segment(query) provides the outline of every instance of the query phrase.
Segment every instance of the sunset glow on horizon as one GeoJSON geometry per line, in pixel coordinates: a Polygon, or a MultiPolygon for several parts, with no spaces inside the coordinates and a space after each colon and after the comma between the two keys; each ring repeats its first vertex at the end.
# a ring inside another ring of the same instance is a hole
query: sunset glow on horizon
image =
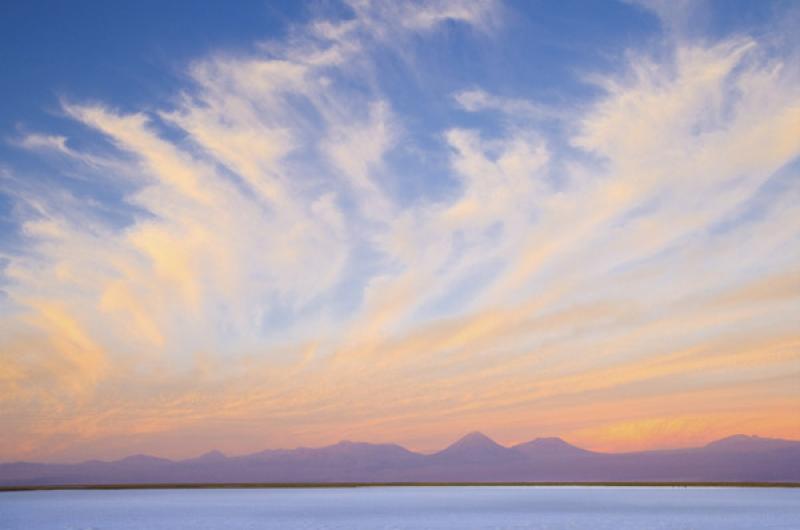
{"type": "Polygon", "coordinates": [[[612,452],[695,446],[737,433],[800,440],[800,36],[800,7],[790,2],[551,2],[449,1],[243,2],[237,14],[175,3],[161,14],[157,3],[101,9],[91,21],[82,12],[47,12],[40,4],[9,6],[0,28],[5,63],[0,158],[0,461],[76,461],[139,454],[187,459],[215,448],[229,454],[337,443],[341,440],[394,443],[428,453],[476,429],[507,445],[555,435],[583,448],[612,452]],[[194,20],[194,31],[173,31],[181,16],[194,20]]]}

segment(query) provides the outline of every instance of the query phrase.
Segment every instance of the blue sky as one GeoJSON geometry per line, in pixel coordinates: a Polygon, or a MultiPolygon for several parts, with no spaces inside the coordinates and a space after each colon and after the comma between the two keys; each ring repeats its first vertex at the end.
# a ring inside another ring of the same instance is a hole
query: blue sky
{"type": "Polygon", "coordinates": [[[0,444],[0,457],[68,459],[144,452],[178,456],[215,447],[231,452],[350,439],[402,442],[417,448],[437,447],[450,435],[479,428],[506,442],[554,434],[603,450],[684,445],[743,430],[797,438],[800,309],[798,179],[800,132],[797,7],[790,2],[517,2],[487,1],[352,2],[137,2],[22,2],[6,6],[0,21],[0,128],[0,264],[0,418],[14,433],[0,444]]]}

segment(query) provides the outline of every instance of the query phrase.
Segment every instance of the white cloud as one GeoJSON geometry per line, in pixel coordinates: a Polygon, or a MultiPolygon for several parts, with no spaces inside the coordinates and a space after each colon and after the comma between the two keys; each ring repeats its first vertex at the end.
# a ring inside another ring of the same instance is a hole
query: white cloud
{"type": "MultiPolygon", "coordinates": [[[[354,17],[344,21],[315,21],[283,42],[266,43],[255,56],[211,56],[192,65],[190,84],[174,105],[155,112],[122,113],[100,105],[64,104],[67,114],[114,145],[101,157],[113,178],[137,183],[122,205],[135,211],[124,228],[98,217],[75,192],[19,193],[26,250],[5,256],[9,313],[3,317],[0,371],[3,413],[22,406],[30,419],[17,427],[16,442],[83,430],[87,438],[120,435],[133,426],[151,434],[198,425],[210,418],[264,420],[299,437],[340,424],[374,434],[380,421],[394,428],[408,422],[464,421],[499,410],[577,430],[597,427],[590,413],[571,402],[578,392],[595,393],[609,409],[644,380],[663,392],[686,385],[693,369],[707,369],[720,388],[750,377],[754,385],[796,358],[783,353],[769,358],[766,372],[727,371],[739,361],[756,364],[760,343],[784,353],[798,309],[794,283],[799,268],[797,181],[790,164],[800,156],[800,85],[791,57],[765,56],[758,40],[739,38],[708,44],[677,40],[669,58],[630,53],[624,72],[596,80],[603,93],[579,115],[521,99],[503,98],[476,87],[455,93],[455,102],[468,112],[495,111],[504,116],[499,128],[444,125],[437,136],[450,189],[432,199],[423,192],[413,202],[395,198],[384,180],[410,170],[388,156],[409,142],[405,119],[373,79],[382,73],[372,62],[372,49],[455,22],[486,30],[496,23],[498,6],[490,2],[436,2],[416,4],[352,2],[354,17]],[[577,408],[573,419],[553,418],[530,407],[544,399],[577,408]],[[541,124],[554,119],[574,134],[567,150],[541,124]],[[744,352],[733,345],[744,333],[754,342],[744,352]],[[707,363],[699,352],[730,348],[707,363]],[[781,180],[787,190],[778,198],[767,193],[781,180]],[[52,419],[35,426],[37,413],[52,419]]],[[[30,134],[18,144],[90,161],[61,135],[30,134]]]]}
{"type": "Polygon", "coordinates": [[[560,113],[552,108],[526,100],[498,97],[477,88],[460,92],[454,95],[455,101],[465,110],[470,112],[489,111],[496,111],[504,114],[508,117],[523,121],[527,121],[558,118],[560,113]]]}
{"type": "Polygon", "coordinates": [[[16,142],[22,147],[29,149],[39,149],[52,150],[67,154],[71,154],[71,151],[66,144],[67,140],[66,136],[54,135],[50,135],[33,133],[25,136],[20,140],[16,142]]]}

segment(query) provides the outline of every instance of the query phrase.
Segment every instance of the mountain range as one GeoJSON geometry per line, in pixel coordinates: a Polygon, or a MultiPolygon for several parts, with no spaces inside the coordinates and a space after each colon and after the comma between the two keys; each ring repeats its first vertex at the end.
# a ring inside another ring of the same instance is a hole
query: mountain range
{"type": "Polygon", "coordinates": [[[796,441],[736,435],[695,448],[621,453],[605,453],[589,451],[572,445],[559,438],[541,438],[509,447],[502,446],[480,432],[472,432],[441,451],[431,454],[415,453],[395,444],[378,444],[344,441],[326,447],[285,450],[267,450],[243,456],[228,456],[214,450],[193,459],[172,460],[145,455],[135,455],[113,461],[94,460],[73,464],[61,464],[20,462],[0,464],[0,486],[10,486],[157,483],[280,483],[303,482],[759,482],[800,482],[800,441],[796,441]]]}

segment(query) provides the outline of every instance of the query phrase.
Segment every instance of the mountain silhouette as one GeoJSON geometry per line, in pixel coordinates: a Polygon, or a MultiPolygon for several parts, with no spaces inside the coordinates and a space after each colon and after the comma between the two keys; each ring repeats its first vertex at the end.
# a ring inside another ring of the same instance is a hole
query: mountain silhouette
{"type": "Polygon", "coordinates": [[[224,461],[227,458],[225,454],[218,450],[212,450],[194,458],[184,460],[181,462],[189,463],[187,462],[198,463],[207,463],[224,461]]]}
{"type": "Polygon", "coordinates": [[[549,437],[547,438],[538,438],[531,441],[519,444],[511,447],[516,451],[524,454],[529,457],[536,458],[563,458],[581,456],[591,454],[593,452],[572,445],[557,437],[549,437]]]}
{"type": "Polygon", "coordinates": [[[510,447],[504,447],[480,432],[472,432],[440,451],[430,454],[412,452],[399,445],[344,441],[326,447],[267,450],[240,456],[228,456],[216,450],[193,458],[177,461],[146,455],[134,455],[114,461],[92,460],[75,464],[51,464],[20,462],[0,464],[0,486],[11,486],[71,484],[179,483],[395,482],[444,481],[482,482],[535,481],[603,482],[651,481],[700,482],[800,482],[800,441],[786,440],[737,435],[714,441],[702,447],[663,451],[645,451],[626,453],[600,453],[579,448],[559,438],[539,438],[510,447]]]}
{"type": "Polygon", "coordinates": [[[739,434],[708,443],[704,448],[707,450],[726,452],[738,452],[763,451],[781,449],[791,449],[797,442],[786,440],[743,435],[739,434]]]}
{"type": "Polygon", "coordinates": [[[512,458],[516,458],[520,455],[510,449],[502,446],[487,436],[482,433],[475,431],[466,435],[441,451],[431,456],[435,459],[445,461],[472,462],[490,462],[512,458]]]}

